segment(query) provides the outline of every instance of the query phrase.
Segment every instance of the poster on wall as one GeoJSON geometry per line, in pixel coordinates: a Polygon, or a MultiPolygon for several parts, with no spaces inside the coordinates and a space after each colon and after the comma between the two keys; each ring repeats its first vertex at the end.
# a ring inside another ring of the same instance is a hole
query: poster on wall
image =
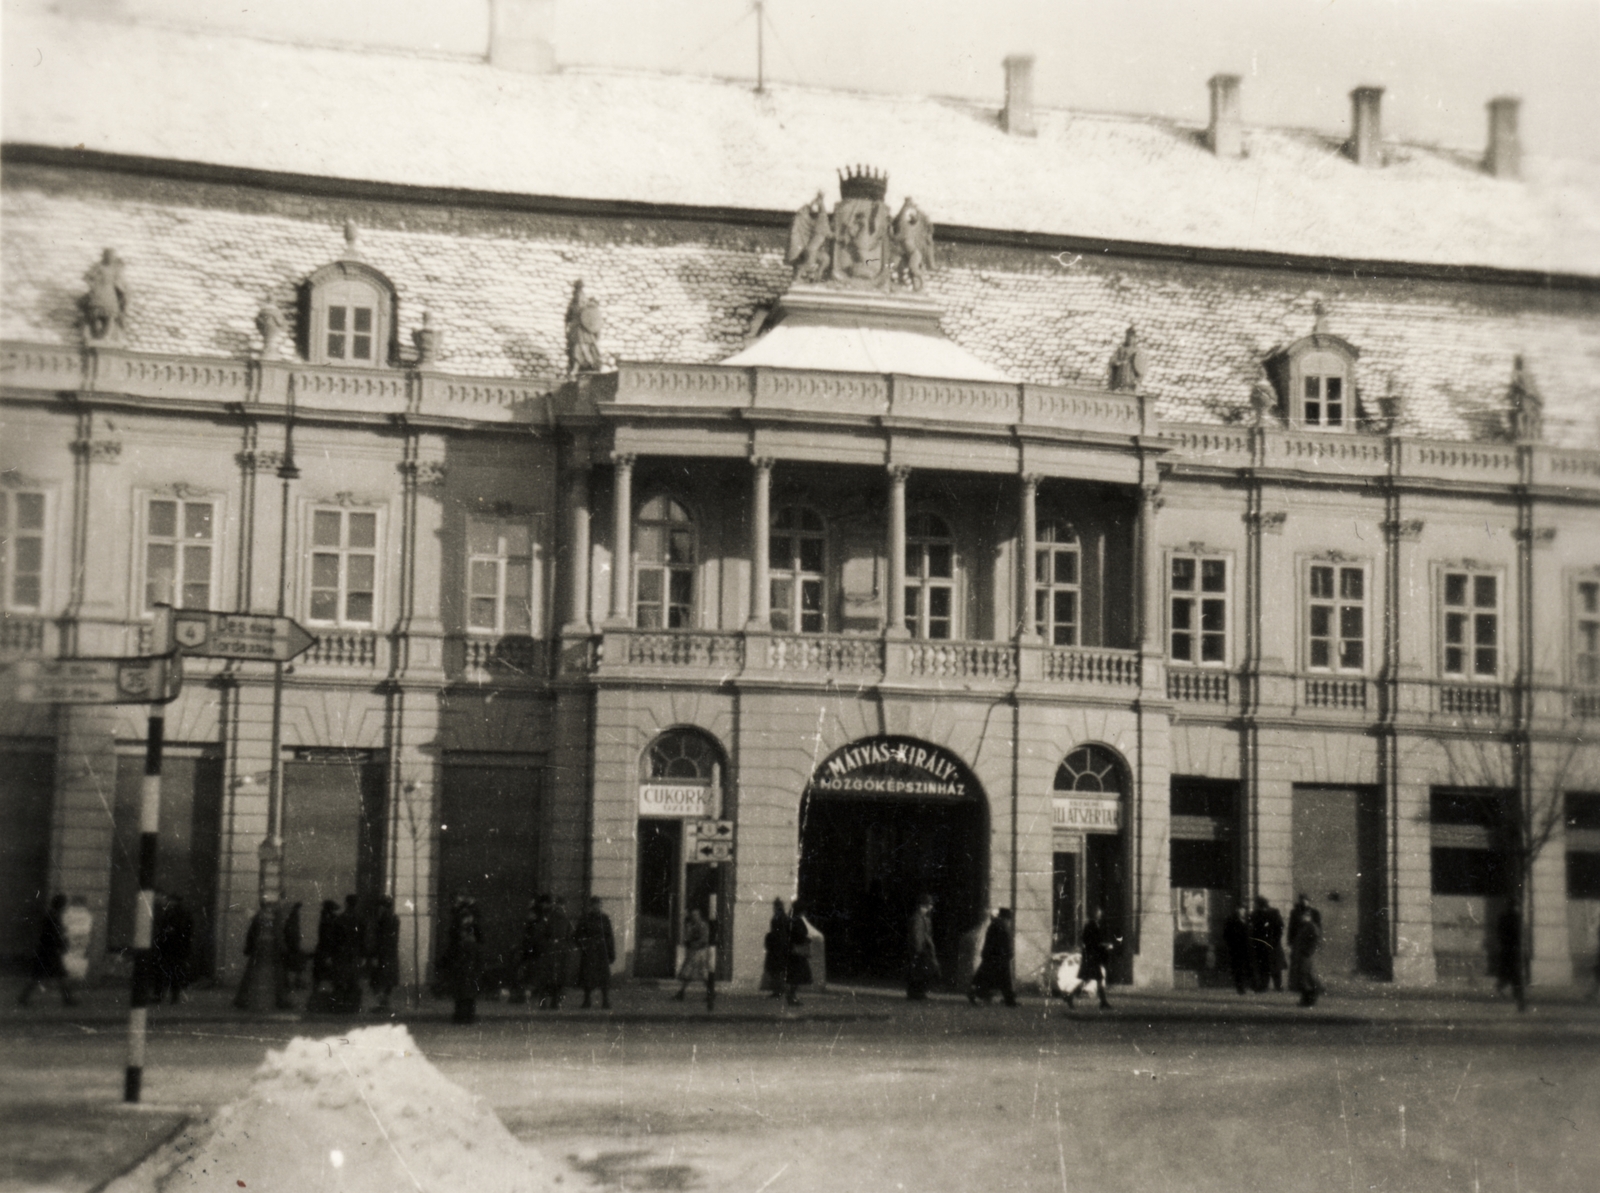
{"type": "Polygon", "coordinates": [[[1177,931],[1182,932],[1205,933],[1209,930],[1208,901],[1209,891],[1205,888],[1180,888],[1177,892],[1177,931]]]}

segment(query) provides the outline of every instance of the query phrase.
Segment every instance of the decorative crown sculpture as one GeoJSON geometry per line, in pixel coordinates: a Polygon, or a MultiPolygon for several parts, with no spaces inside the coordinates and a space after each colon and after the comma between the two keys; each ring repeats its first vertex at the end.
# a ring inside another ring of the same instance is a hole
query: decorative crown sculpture
{"type": "Polygon", "coordinates": [[[863,199],[880,202],[886,197],[888,178],[887,173],[875,170],[871,167],[859,165],[839,171],[840,195],[842,200],[863,199]]]}

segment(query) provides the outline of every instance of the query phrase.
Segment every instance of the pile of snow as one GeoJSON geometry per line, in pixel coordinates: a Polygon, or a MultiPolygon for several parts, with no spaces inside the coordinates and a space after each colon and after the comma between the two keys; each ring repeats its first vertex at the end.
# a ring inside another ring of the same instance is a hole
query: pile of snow
{"type": "Polygon", "coordinates": [[[356,1193],[546,1193],[561,1186],[561,1175],[534,1150],[516,1141],[494,1114],[431,1066],[402,1025],[361,1028],[341,1037],[292,1040],[282,1052],[270,1052],[246,1095],[205,1120],[193,1123],[129,1174],[110,1185],[106,1193],[158,1193],[194,1189],[246,1189],[254,1193],[311,1193],[322,1190],[356,1193]]]}

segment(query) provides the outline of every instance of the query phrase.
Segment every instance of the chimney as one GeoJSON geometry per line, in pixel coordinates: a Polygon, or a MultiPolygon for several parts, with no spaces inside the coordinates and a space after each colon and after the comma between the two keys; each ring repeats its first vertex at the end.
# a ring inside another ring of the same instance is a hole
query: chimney
{"type": "Polygon", "coordinates": [[[556,69],[555,54],[552,40],[555,0],[491,0],[491,24],[488,57],[490,65],[503,69],[539,74],[551,73],[556,69]]]}
{"type": "Polygon", "coordinates": [[[1022,136],[1035,136],[1037,132],[1035,121],[1032,89],[1034,57],[1030,55],[1010,55],[1005,58],[1006,92],[1005,106],[1001,114],[1001,126],[1008,134],[1022,136]]]}
{"type": "Polygon", "coordinates": [[[1352,104],[1352,133],[1346,148],[1349,155],[1358,166],[1375,168],[1382,166],[1380,107],[1384,88],[1363,85],[1350,92],[1352,104]]]}
{"type": "Polygon", "coordinates": [[[1223,158],[1237,158],[1243,155],[1240,91],[1240,76],[1218,73],[1209,80],[1210,96],[1210,123],[1207,134],[1207,140],[1215,156],[1223,158]]]}
{"type": "Polygon", "coordinates": [[[1489,122],[1488,145],[1484,165],[1488,173],[1497,178],[1520,178],[1521,149],[1518,128],[1520,99],[1503,95],[1491,100],[1487,105],[1489,122]]]}

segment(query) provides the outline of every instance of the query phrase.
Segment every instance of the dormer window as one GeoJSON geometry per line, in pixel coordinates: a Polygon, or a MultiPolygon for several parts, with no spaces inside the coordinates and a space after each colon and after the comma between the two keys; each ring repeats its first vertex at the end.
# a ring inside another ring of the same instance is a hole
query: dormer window
{"type": "Polygon", "coordinates": [[[1267,360],[1267,368],[1279,397],[1280,413],[1291,426],[1326,431],[1351,431],[1357,424],[1356,394],[1354,378],[1357,350],[1339,337],[1324,333],[1315,333],[1282,349],[1267,360]]]}
{"type": "Polygon", "coordinates": [[[395,356],[391,344],[395,301],[393,288],[384,276],[360,261],[343,260],[318,270],[305,284],[302,305],[302,352],[311,363],[379,367],[389,364],[395,356]]]}

